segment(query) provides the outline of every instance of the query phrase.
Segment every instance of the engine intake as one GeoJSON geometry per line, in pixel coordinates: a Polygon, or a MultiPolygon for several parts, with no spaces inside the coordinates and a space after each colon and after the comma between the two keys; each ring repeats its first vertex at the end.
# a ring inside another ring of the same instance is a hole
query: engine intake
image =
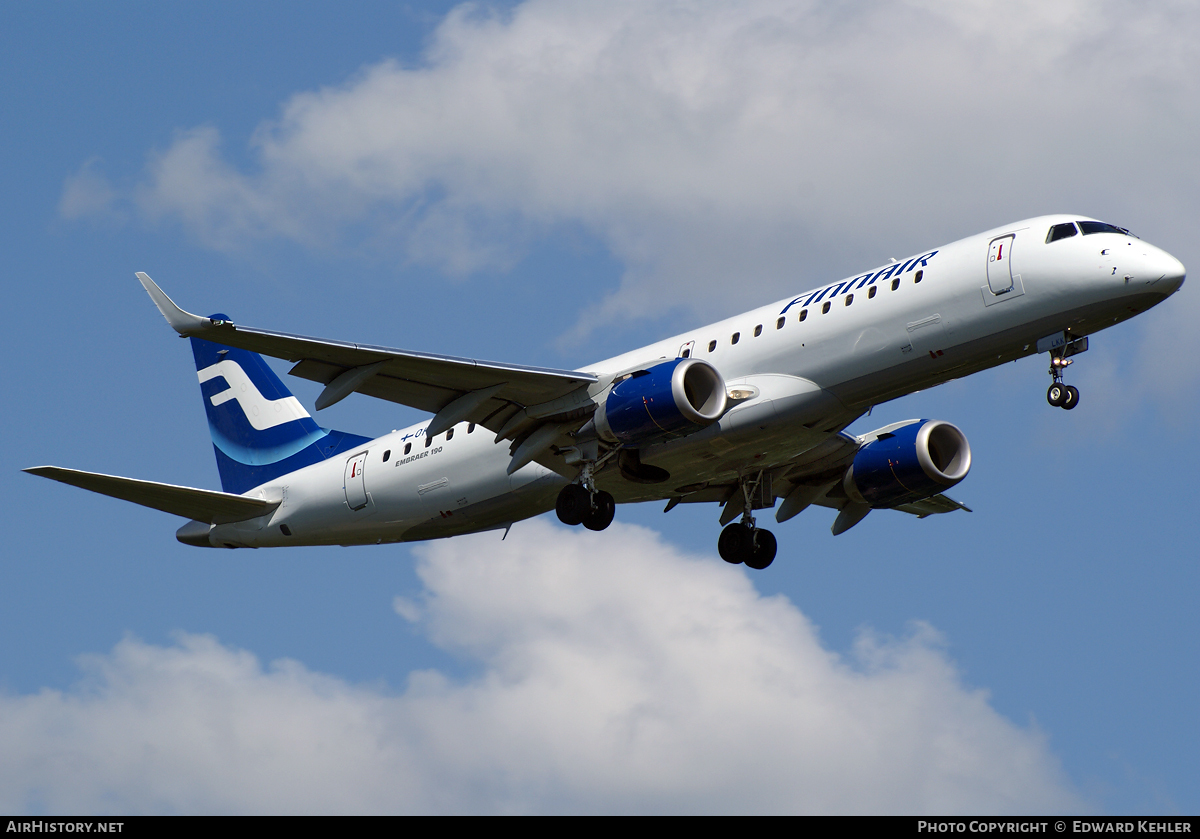
{"type": "Polygon", "coordinates": [[[702,429],[719,420],[726,410],[727,401],[724,381],[715,367],[704,361],[693,358],[678,358],[635,373],[612,388],[604,402],[597,409],[594,420],[598,435],[608,442],[639,445],[670,436],[682,436],[702,429]]]}
{"type": "Polygon", "coordinates": [[[843,481],[844,488],[852,500],[868,504],[873,508],[888,508],[927,498],[955,485],[965,478],[971,466],[971,454],[969,444],[963,432],[951,423],[935,420],[918,420],[878,435],[877,439],[861,447],[843,481]]]}

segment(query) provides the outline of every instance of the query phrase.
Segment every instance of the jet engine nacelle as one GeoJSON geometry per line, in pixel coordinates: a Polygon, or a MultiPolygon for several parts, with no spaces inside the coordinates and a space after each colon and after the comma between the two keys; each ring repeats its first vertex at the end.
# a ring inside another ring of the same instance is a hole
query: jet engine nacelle
{"type": "Polygon", "coordinates": [[[917,420],[898,427],[890,426],[882,430],[875,439],[860,448],[844,478],[843,485],[849,497],[855,501],[868,504],[873,508],[889,508],[927,498],[954,486],[967,476],[971,463],[970,445],[962,431],[950,423],[936,420],[917,420]]]}
{"type": "Polygon", "coordinates": [[[639,445],[670,436],[682,436],[702,429],[718,421],[725,412],[727,404],[725,384],[720,374],[711,364],[696,358],[677,358],[634,373],[616,384],[595,411],[594,422],[598,435],[607,442],[639,445]]]}

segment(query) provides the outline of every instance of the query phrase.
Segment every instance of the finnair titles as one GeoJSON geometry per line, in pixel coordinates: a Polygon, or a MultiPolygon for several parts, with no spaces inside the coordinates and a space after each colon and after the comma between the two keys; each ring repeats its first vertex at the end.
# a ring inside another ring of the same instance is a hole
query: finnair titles
{"type": "Polygon", "coordinates": [[[617,504],[648,501],[713,504],[721,527],[718,552],[727,561],[765,569],[776,556],[776,539],[755,514],[771,508],[780,524],[814,505],[834,510],[833,535],[847,531],[874,510],[893,510],[921,517],[969,508],[943,494],[968,476],[972,455],[965,433],[946,420],[907,419],[856,436],[845,429],[876,406],[918,390],[1034,354],[1048,356],[1048,404],[1071,411],[1080,403],[1079,390],[1064,381],[1067,369],[1088,346],[1089,336],[1154,307],[1181,288],[1186,272],[1179,260],[1117,226],[1080,216],[1054,214],[1000,227],[573,371],[498,363],[292,335],[239,325],[223,314],[201,317],[182,310],[145,274],[136,275],[174,331],[190,340],[222,485],[220,492],[50,466],[30,468],[28,472],[185,517],[176,537],[187,545],[234,548],[395,543],[507,528],[516,522],[554,509],[562,522],[601,531],[613,521],[617,504]],[[431,420],[375,438],[322,428],[265,363],[262,355],[295,361],[290,374],[325,385],[314,406],[318,411],[356,393],[427,411],[431,420]]]}
{"type": "Polygon", "coordinates": [[[780,314],[785,316],[789,309],[796,305],[806,307],[821,300],[827,293],[831,300],[840,293],[849,293],[853,290],[895,276],[897,283],[902,274],[907,270],[911,272],[919,266],[923,268],[928,267],[928,260],[938,254],[936,250],[918,257],[914,257],[902,263],[896,262],[879,269],[823,288],[795,298],[784,307],[780,314]]]}

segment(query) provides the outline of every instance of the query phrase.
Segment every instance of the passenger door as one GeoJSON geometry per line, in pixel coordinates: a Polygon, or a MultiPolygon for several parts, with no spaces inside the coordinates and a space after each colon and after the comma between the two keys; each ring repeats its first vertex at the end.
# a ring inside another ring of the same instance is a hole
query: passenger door
{"type": "Polygon", "coordinates": [[[988,287],[993,294],[998,295],[1010,292],[1013,287],[1013,277],[1011,267],[1011,253],[1015,235],[1011,234],[993,240],[990,244],[987,268],[988,287]]]}
{"type": "Polygon", "coordinates": [[[357,510],[366,506],[368,501],[365,486],[364,474],[367,452],[364,451],[351,457],[346,463],[344,479],[344,488],[347,505],[353,510],[357,510]]]}

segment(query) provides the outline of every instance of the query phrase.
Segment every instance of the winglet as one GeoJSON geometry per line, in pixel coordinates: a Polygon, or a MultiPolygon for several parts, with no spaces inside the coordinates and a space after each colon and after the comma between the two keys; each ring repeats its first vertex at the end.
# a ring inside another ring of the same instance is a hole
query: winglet
{"type": "Polygon", "coordinates": [[[191,314],[181,309],[162,291],[148,275],[143,272],[137,272],[136,276],[171,327],[184,337],[210,328],[214,325],[210,319],[191,314]]]}

